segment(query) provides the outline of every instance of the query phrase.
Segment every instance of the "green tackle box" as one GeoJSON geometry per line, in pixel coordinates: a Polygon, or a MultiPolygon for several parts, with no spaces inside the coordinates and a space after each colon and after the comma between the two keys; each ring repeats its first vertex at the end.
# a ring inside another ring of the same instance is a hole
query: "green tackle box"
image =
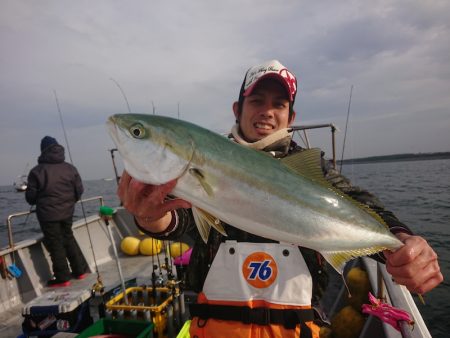
{"type": "Polygon", "coordinates": [[[76,336],[76,338],[85,338],[100,335],[121,334],[138,338],[153,338],[153,323],[143,321],[139,320],[131,320],[109,319],[104,318],[99,320],[76,336]]]}

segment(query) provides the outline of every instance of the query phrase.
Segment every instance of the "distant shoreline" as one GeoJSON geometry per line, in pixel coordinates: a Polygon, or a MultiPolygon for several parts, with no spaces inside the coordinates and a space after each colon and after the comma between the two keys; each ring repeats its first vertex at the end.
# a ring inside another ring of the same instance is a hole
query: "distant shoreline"
{"type": "MultiPolygon", "coordinates": [[[[350,159],[346,159],[342,161],[343,164],[361,164],[366,163],[389,162],[414,161],[446,159],[450,159],[450,152],[438,152],[436,153],[424,153],[412,154],[408,153],[402,154],[388,155],[376,156],[360,158],[350,159]]],[[[338,161],[340,165],[341,161],[338,161]]]]}

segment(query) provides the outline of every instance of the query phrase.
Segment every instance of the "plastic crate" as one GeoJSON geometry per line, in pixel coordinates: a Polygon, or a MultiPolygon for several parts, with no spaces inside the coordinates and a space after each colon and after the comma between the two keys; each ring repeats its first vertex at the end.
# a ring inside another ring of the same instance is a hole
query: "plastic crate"
{"type": "Polygon", "coordinates": [[[137,320],[130,320],[108,319],[100,319],[92,325],[87,328],[75,337],[78,338],[90,337],[98,335],[119,334],[123,334],[127,336],[132,336],[138,338],[153,338],[153,323],[137,320]]]}
{"type": "Polygon", "coordinates": [[[148,286],[133,287],[126,288],[126,297],[128,304],[124,301],[124,292],[119,293],[105,304],[105,318],[120,319],[142,320],[154,323],[154,334],[159,338],[165,337],[180,328],[184,321],[184,303],[184,295],[180,294],[179,287],[167,288],[169,287],[156,287],[155,291],[158,297],[154,298],[155,294],[152,287],[148,286]]]}

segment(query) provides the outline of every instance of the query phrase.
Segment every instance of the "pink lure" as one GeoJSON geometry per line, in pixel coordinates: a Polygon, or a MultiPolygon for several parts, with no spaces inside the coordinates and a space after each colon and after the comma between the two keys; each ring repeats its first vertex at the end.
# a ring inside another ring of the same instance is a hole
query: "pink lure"
{"type": "Polygon", "coordinates": [[[174,260],[174,264],[177,265],[188,265],[189,263],[192,251],[192,248],[190,248],[180,256],[175,258],[174,260]]]}
{"type": "Polygon", "coordinates": [[[413,325],[414,323],[409,313],[403,310],[394,307],[390,305],[375,297],[369,292],[369,299],[372,304],[362,304],[362,313],[373,315],[378,317],[384,322],[393,326],[396,330],[400,331],[399,321],[405,321],[409,323],[407,324],[413,325]]]}

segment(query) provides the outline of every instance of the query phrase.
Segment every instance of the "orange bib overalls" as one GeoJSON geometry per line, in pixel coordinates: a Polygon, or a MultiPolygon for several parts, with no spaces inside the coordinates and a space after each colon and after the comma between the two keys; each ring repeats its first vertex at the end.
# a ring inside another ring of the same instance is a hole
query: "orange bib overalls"
{"type": "Polygon", "coordinates": [[[198,303],[193,306],[191,312],[193,318],[190,329],[190,337],[216,337],[220,338],[243,337],[253,338],[272,337],[319,337],[319,327],[312,322],[313,317],[311,308],[312,288],[312,279],[306,264],[297,246],[273,243],[245,243],[233,241],[227,241],[221,244],[204,283],[203,292],[199,294],[198,303]]]}

